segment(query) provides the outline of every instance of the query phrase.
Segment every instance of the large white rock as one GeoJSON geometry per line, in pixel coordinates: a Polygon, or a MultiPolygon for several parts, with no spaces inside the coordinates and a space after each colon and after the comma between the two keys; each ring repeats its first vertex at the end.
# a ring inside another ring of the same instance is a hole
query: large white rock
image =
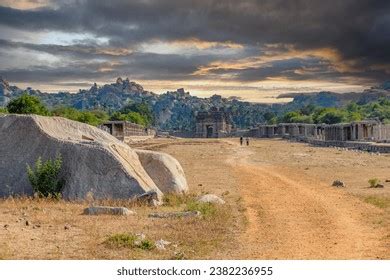
{"type": "Polygon", "coordinates": [[[156,185],[142,166],[136,153],[128,146],[109,134],[93,126],[58,117],[47,117],[32,115],[0,115],[0,197],[16,194],[32,195],[32,188],[27,178],[26,165],[33,166],[36,160],[41,156],[43,160],[55,158],[57,154],[61,154],[63,159],[62,174],[66,180],[62,197],[70,199],[83,199],[91,191],[94,198],[128,198],[154,190],[161,194],[156,185]]]}
{"type": "Polygon", "coordinates": [[[188,185],[185,176],[184,172],[180,164],[176,159],[169,155],[164,153],[151,151],[141,150],[135,150],[138,155],[142,165],[146,171],[155,183],[160,190],[164,193],[184,193],[188,191],[188,185]]]}

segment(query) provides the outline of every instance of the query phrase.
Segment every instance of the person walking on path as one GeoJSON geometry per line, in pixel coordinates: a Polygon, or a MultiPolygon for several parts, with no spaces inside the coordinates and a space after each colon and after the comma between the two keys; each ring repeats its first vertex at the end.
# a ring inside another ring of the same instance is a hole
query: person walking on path
{"type": "Polygon", "coordinates": [[[246,140],[246,145],[249,146],[249,137],[247,137],[246,140]]]}
{"type": "Polygon", "coordinates": [[[242,147],[243,143],[243,137],[241,135],[240,140],[240,144],[242,147]]]}

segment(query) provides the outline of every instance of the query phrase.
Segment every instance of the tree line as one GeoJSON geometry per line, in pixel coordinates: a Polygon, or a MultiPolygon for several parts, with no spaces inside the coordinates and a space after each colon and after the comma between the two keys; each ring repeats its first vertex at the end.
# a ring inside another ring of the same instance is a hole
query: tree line
{"type": "MultiPolygon", "coordinates": [[[[38,97],[25,93],[19,97],[10,101],[5,108],[0,108],[0,113],[33,114],[48,116],[59,116],[96,126],[109,120],[115,120],[128,121],[145,126],[155,125],[154,117],[151,109],[147,103],[130,103],[126,105],[121,109],[116,111],[107,111],[98,109],[88,110],[79,110],[72,107],[57,107],[50,109],[45,106],[38,97]]],[[[366,119],[376,119],[385,123],[390,123],[390,100],[385,98],[380,98],[373,102],[365,104],[350,103],[343,107],[322,107],[311,104],[296,110],[281,113],[269,111],[270,112],[258,112],[258,118],[264,119],[267,124],[286,123],[320,123],[331,124],[356,121],[360,121],[366,119]]]]}
{"type": "Polygon", "coordinates": [[[116,121],[114,120],[128,121],[145,126],[153,125],[154,119],[151,111],[148,105],[144,103],[130,103],[118,111],[112,111],[108,112],[103,110],[96,109],[92,110],[79,110],[72,107],[57,107],[50,109],[45,106],[38,97],[29,95],[26,93],[19,97],[10,101],[5,108],[0,108],[0,113],[27,114],[35,114],[45,116],[58,116],[85,123],[95,126],[97,126],[109,120],[116,121]]]}
{"type": "Polygon", "coordinates": [[[361,105],[353,102],[343,107],[338,108],[334,107],[321,107],[313,105],[307,105],[298,110],[289,111],[279,116],[271,111],[264,114],[264,118],[268,124],[285,123],[312,123],[319,124],[323,123],[328,124],[333,124],[347,122],[360,121],[366,119],[376,119],[385,123],[390,123],[390,100],[383,98],[377,99],[377,101],[361,105]]]}

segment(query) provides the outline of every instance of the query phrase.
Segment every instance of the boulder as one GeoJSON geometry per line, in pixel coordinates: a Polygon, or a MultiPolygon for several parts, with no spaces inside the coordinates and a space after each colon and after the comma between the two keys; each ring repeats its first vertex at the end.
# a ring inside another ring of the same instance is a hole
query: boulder
{"type": "MultiPolygon", "coordinates": [[[[12,195],[31,195],[33,191],[27,177],[26,164],[33,166],[38,158],[42,156],[42,160],[54,159],[59,153],[62,157],[62,165],[61,176],[66,179],[62,194],[65,199],[84,199],[88,193],[92,193],[95,199],[112,198],[131,198],[149,191],[154,191],[161,194],[156,185],[148,174],[143,167],[136,152],[128,146],[106,132],[95,127],[81,123],[58,117],[47,117],[32,115],[0,115],[0,197],[12,195]]],[[[156,176],[162,174],[165,183],[166,175],[157,172],[153,174],[160,185],[161,181],[156,176]]],[[[149,166],[161,166],[160,161],[157,165],[149,162],[149,166]]]]}
{"type": "Polygon", "coordinates": [[[151,218],[172,218],[191,217],[197,217],[201,215],[202,214],[198,211],[184,211],[180,212],[168,212],[156,213],[152,213],[148,215],[151,218]]]}
{"type": "Polygon", "coordinates": [[[221,198],[216,195],[212,194],[207,194],[200,197],[199,197],[197,201],[203,203],[220,204],[225,204],[225,201],[221,198]]]}
{"type": "Polygon", "coordinates": [[[142,165],[145,170],[155,183],[159,189],[164,193],[184,193],[188,191],[188,185],[185,176],[184,172],[180,164],[176,159],[169,155],[164,153],[151,151],[139,150],[135,150],[138,155],[142,165]]]}
{"type": "Polygon", "coordinates": [[[133,215],[136,213],[124,207],[117,207],[97,206],[92,206],[85,209],[84,210],[84,214],[87,215],[133,215]]]}
{"type": "Polygon", "coordinates": [[[339,187],[345,187],[346,186],[344,182],[340,180],[335,180],[332,184],[332,186],[339,187]]]}
{"type": "Polygon", "coordinates": [[[171,244],[171,242],[161,239],[155,242],[155,244],[157,249],[160,250],[166,250],[166,247],[164,247],[171,244]]]}
{"type": "Polygon", "coordinates": [[[161,194],[160,196],[159,193],[155,191],[150,191],[143,194],[136,196],[134,200],[139,203],[143,204],[147,204],[149,206],[157,206],[162,204],[161,194]]]}

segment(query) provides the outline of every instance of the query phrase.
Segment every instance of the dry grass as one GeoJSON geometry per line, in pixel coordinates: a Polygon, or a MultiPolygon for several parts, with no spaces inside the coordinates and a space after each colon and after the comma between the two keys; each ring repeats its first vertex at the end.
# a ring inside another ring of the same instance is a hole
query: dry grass
{"type": "MultiPolygon", "coordinates": [[[[132,206],[132,210],[136,211],[137,215],[124,217],[118,216],[88,216],[82,215],[83,210],[88,204],[45,199],[13,198],[0,201],[2,222],[0,232],[0,258],[5,259],[168,259],[175,258],[179,251],[187,258],[205,258],[223,242],[226,232],[226,228],[232,224],[229,207],[221,207],[205,205],[205,209],[213,208],[213,211],[206,210],[206,215],[201,218],[154,219],[147,217],[152,212],[177,211],[184,210],[194,203],[192,199],[185,204],[160,206],[158,210],[143,206],[132,206]],[[149,238],[138,246],[125,246],[133,243],[132,237],[136,234],[144,234],[149,238]],[[160,251],[155,248],[154,242],[161,239],[173,242],[166,249],[160,251]]],[[[127,207],[132,204],[116,201],[115,204],[127,207]]],[[[104,201],[102,205],[112,205],[111,201],[104,201]]]]}
{"type": "Polygon", "coordinates": [[[364,154],[327,148],[314,148],[305,144],[274,140],[253,140],[249,149],[237,146],[236,140],[186,140],[159,139],[135,144],[139,147],[167,152],[179,160],[185,171],[191,193],[183,196],[165,195],[163,207],[151,208],[126,200],[106,200],[89,202],[97,205],[124,206],[138,213],[133,216],[86,216],[82,214],[88,203],[46,199],[12,198],[0,200],[0,259],[211,259],[258,258],[260,254],[280,258],[290,252],[288,257],[295,258],[303,257],[291,249],[296,247],[300,254],[303,247],[307,249],[307,256],[322,258],[328,253],[334,259],[336,251],[340,253],[340,258],[368,258],[389,256],[373,247],[371,252],[356,252],[347,256],[343,253],[354,250],[336,249],[344,244],[367,244],[369,248],[377,239],[389,241],[389,236],[381,235],[390,227],[389,205],[390,183],[386,182],[390,163],[390,156],[364,154]],[[147,216],[153,212],[169,212],[183,210],[197,210],[203,213],[202,217],[167,219],[152,219],[147,216]],[[197,204],[196,197],[207,193],[219,195],[227,202],[223,205],[197,204]],[[251,164],[243,166],[254,168],[253,174],[238,172],[234,166],[244,157],[251,164]],[[143,233],[149,242],[140,248],[132,243],[132,237],[143,233]],[[368,188],[367,181],[371,178],[379,178],[386,186],[380,189],[368,188]],[[152,245],[160,239],[172,242],[165,250],[159,250],[152,245]],[[286,203],[286,189],[283,184],[288,185],[293,199],[287,201],[291,207],[285,207],[286,216],[280,211],[286,203]],[[329,186],[337,177],[348,185],[341,190],[329,186]],[[306,199],[307,204],[295,198],[301,191],[306,199]],[[342,192],[357,195],[372,206],[342,192]],[[319,202],[324,202],[324,212],[324,216],[320,212],[319,202]],[[302,210],[292,211],[292,207],[298,207],[302,204],[306,207],[302,210]],[[305,220],[308,216],[311,209],[313,219],[305,220]],[[317,243],[313,243],[313,236],[318,237],[317,243]],[[374,241],[366,237],[375,235],[374,241]],[[249,234],[251,239],[242,239],[249,234]],[[327,199],[333,199],[331,203],[326,203],[327,199]],[[342,222],[341,216],[346,219],[346,223],[342,222]],[[305,235],[309,241],[302,241],[305,235]],[[268,169],[274,172],[265,174],[268,169]],[[276,187],[281,190],[274,193],[276,187]]]}
{"type": "Polygon", "coordinates": [[[388,209],[390,206],[390,197],[373,196],[369,196],[365,198],[364,199],[365,202],[373,205],[380,208],[384,209],[388,209]]]}
{"type": "Polygon", "coordinates": [[[152,208],[137,204],[128,200],[107,200],[90,202],[96,205],[121,206],[134,210],[137,214],[133,216],[86,216],[82,214],[84,209],[90,205],[85,202],[72,202],[60,200],[21,198],[12,198],[0,200],[0,259],[203,259],[214,258],[228,247],[234,247],[236,232],[242,229],[240,225],[244,215],[237,211],[235,201],[238,196],[235,183],[231,175],[225,173],[228,167],[224,162],[227,157],[224,146],[219,144],[216,148],[222,151],[215,156],[215,143],[204,143],[195,147],[199,157],[194,162],[193,147],[187,144],[181,147],[180,151],[174,146],[167,145],[165,149],[178,158],[185,170],[191,193],[183,196],[166,195],[163,207],[152,208]],[[222,206],[203,206],[203,212],[208,213],[201,218],[154,219],[147,217],[151,212],[180,211],[195,207],[195,198],[204,193],[212,193],[222,196],[227,190],[231,192],[223,197],[228,203],[222,206]],[[133,235],[144,234],[151,243],[162,239],[173,243],[166,246],[166,250],[159,250],[155,248],[151,250],[122,246],[110,246],[108,240],[121,234],[133,235]],[[211,173],[208,164],[213,160],[218,160],[222,163],[211,173]]]}

